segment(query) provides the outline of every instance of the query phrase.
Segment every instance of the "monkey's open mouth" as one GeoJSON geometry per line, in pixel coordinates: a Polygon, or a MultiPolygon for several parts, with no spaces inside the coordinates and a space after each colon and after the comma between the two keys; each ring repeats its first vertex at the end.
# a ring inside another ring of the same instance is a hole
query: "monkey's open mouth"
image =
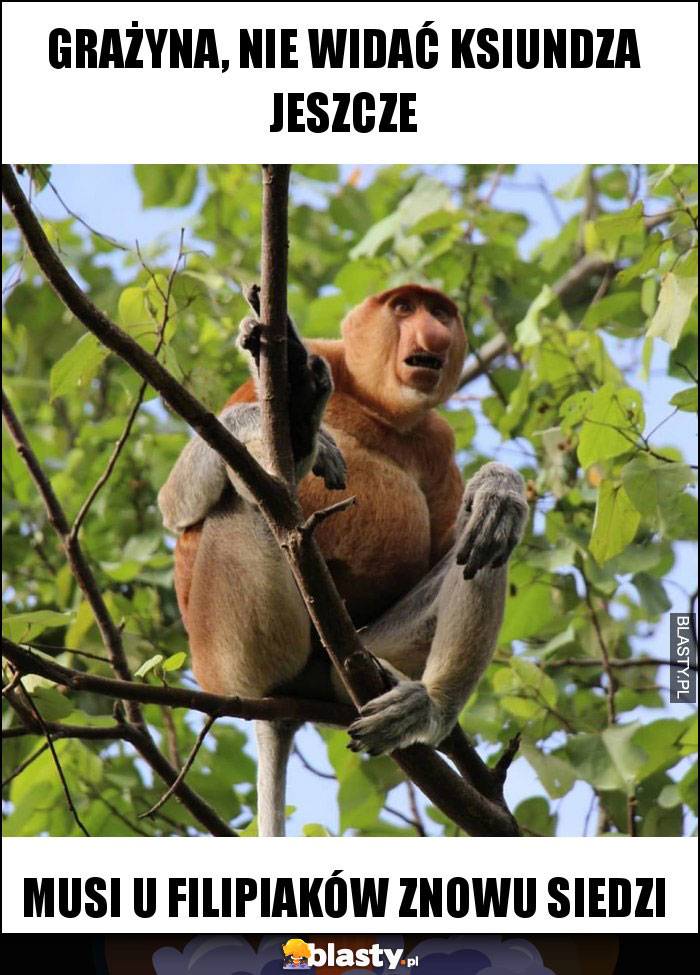
{"type": "Polygon", "coordinates": [[[415,353],[404,360],[406,365],[410,367],[426,368],[438,371],[443,367],[443,360],[437,356],[432,355],[428,353],[415,353]]]}

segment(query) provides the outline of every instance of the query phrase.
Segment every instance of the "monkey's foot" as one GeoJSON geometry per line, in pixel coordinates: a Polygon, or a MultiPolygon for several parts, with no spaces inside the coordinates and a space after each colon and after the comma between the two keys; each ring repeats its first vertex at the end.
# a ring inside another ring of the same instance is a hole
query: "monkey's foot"
{"type": "Polygon", "coordinates": [[[448,731],[423,683],[418,681],[403,681],[389,691],[365,704],[360,710],[360,717],[350,725],[348,732],[352,740],[348,745],[349,749],[356,752],[363,750],[374,756],[389,752],[419,742],[436,745],[448,731]]]}

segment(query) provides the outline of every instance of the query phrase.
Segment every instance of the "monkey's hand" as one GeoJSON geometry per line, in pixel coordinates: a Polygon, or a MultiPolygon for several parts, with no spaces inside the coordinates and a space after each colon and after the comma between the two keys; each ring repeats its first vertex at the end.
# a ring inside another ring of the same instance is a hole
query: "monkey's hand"
{"type": "MultiPolygon", "coordinates": [[[[333,383],[329,365],[321,356],[309,354],[289,316],[287,322],[287,371],[289,396],[288,400],[292,449],[296,467],[297,478],[301,479],[311,467],[317,475],[323,477],[328,489],[342,489],[345,485],[345,463],[333,438],[320,428],[321,418],[333,389],[333,383]]],[[[255,370],[253,374],[256,379],[259,369],[262,333],[262,327],[257,317],[245,317],[239,327],[237,346],[248,355],[255,370]]],[[[255,316],[259,314],[259,289],[253,285],[247,296],[255,316]]]]}
{"type": "Polygon", "coordinates": [[[365,749],[372,757],[419,742],[436,746],[448,733],[454,723],[454,716],[447,717],[442,714],[422,682],[404,680],[389,691],[371,700],[360,709],[360,717],[349,726],[348,731],[351,738],[348,748],[356,753],[365,749]]]}
{"type": "Polygon", "coordinates": [[[458,521],[458,538],[456,552],[456,563],[464,566],[464,579],[471,579],[484,567],[496,568],[504,565],[522,536],[528,516],[528,508],[525,497],[523,480],[518,473],[495,461],[484,466],[467,484],[464,497],[464,509],[458,521]]]}
{"type": "Polygon", "coordinates": [[[334,439],[326,429],[322,427],[318,431],[316,456],[312,469],[314,474],[324,479],[325,487],[329,490],[343,490],[346,485],[346,466],[344,458],[334,439]]]}

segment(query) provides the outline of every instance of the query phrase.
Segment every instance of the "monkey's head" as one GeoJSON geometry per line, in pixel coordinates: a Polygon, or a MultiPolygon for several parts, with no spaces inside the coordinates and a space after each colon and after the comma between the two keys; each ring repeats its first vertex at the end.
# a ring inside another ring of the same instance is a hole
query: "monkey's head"
{"type": "Polygon", "coordinates": [[[349,313],[342,325],[346,364],[353,381],[367,398],[398,421],[409,423],[432,407],[447,400],[457,387],[467,346],[463,323],[458,309],[452,300],[435,289],[412,284],[395,288],[368,298],[349,313]]]}

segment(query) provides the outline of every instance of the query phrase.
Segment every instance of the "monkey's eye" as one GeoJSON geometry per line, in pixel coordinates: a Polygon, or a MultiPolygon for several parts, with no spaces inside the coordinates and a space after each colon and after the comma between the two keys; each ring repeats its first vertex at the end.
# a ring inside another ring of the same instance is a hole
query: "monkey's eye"
{"type": "Polygon", "coordinates": [[[393,308],[400,314],[410,314],[414,309],[414,305],[410,300],[406,299],[399,299],[394,302],[393,308]]]}
{"type": "Polygon", "coordinates": [[[439,321],[444,324],[450,323],[452,319],[452,316],[446,308],[442,306],[436,306],[431,309],[431,314],[439,321]]]}

